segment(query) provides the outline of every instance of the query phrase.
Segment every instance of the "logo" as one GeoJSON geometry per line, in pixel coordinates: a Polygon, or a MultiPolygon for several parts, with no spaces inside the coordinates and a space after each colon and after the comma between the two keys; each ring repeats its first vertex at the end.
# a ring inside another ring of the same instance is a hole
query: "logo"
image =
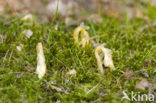
{"type": "Polygon", "coordinates": [[[131,91],[131,93],[127,94],[126,91],[123,91],[123,95],[124,95],[121,100],[125,100],[134,101],[154,101],[155,97],[154,99],[154,94],[140,94],[140,92],[135,92],[131,91]]]}

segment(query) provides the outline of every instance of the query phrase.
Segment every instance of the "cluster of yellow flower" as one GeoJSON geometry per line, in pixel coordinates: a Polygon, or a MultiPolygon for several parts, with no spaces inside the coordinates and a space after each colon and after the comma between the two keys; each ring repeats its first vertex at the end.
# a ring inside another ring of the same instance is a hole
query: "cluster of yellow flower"
{"type": "MultiPolygon", "coordinates": [[[[115,69],[112,58],[112,53],[110,49],[104,47],[104,44],[99,44],[99,45],[95,47],[95,58],[96,56],[98,66],[99,72],[103,74],[104,72],[103,63],[106,67],[110,68],[110,71],[116,70],[115,69]],[[103,56],[101,56],[102,54],[103,56]],[[104,60],[103,58],[104,57],[104,60]]],[[[73,35],[75,41],[77,45],[83,47],[83,48],[89,46],[87,45],[91,44],[90,40],[92,39],[90,38],[88,33],[83,26],[80,26],[76,28],[73,35]]],[[[45,74],[46,72],[46,68],[45,59],[43,51],[42,43],[38,43],[37,46],[37,66],[36,73],[37,73],[39,78],[41,79],[45,74]]]]}
{"type": "MultiPolygon", "coordinates": [[[[97,60],[98,68],[101,74],[102,73],[103,75],[104,71],[103,64],[107,67],[111,68],[110,69],[110,71],[116,70],[115,69],[112,58],[112,53],[110,49],[104,47],[104,44],[99,44],[99,45],[95,47],[95,56],[97,60]],[[104,56],[102,56],[101,57],[101,51],[103,55],[104,56]],[[104,60],[102,60],[102,57],[103,57],[104,57],[104,60]]],[[[83,47],[87,47],[91,42],[90,40],[92,39],[90,38],[88,32],[81,26],[80,26],[76,28],[74,32],[74,37],[75,41],[79,46],[83,47]],[[80,39],[82,40],[79,40],[80,39]]]]}

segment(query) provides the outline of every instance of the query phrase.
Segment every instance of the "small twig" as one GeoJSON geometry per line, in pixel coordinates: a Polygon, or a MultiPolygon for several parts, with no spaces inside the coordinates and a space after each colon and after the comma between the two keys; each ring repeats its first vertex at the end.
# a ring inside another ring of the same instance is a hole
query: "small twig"
{"type": "Polygon", "coordinates": [[[96,88],[99,84],[97,84],[97,85],[93,87],[93,88],[88,91],[87,90],[87,94],[88,94],[96,88]]]}
{"type": "Polygon", "coordinates": [[[56,90],[58,92],[62,92],[63,91],[62,88],[57,87],[52,85],[51,88],[56,90]]]}
{"type": "Polygon", "coordinates": [[[54,86],[55,85],[50,85],[50,87],[58,92],[65,92],[63,93],[68,94],[68,92],[62,88],[54,86]]]}
{"type": "Polygon", "coordinates": [[[104,37],[106,35],[98,35],[90,37],[90,40],[95,39],[99,37],[100,39],[100,37],[104,37]]]}

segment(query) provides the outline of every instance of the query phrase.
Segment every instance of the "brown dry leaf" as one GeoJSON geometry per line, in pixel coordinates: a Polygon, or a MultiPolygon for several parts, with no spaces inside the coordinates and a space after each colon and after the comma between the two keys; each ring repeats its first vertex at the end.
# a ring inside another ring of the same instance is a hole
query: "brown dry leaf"
{"type": "Polygon", "coordinates": [[[143,74],[147,79],[149,76],[147,72],[147,70],[143,69],[140,70],[141,74],[143,74]]]}
{"type": "Polygon", "coordinates": [[[141,81],[136,84],[135,88],[138,89],[145,90],[145,87],[146,89],[149,85],[148,81],[146,80],[148,79],[143,78],[141,81]]]}
{"type": "Polygon", "coordinates": [[[123,76],[127,78],[131,78],[134,77],[134,73],[128,68],[127,67],[126,72],[124,72],[123,76]]]}

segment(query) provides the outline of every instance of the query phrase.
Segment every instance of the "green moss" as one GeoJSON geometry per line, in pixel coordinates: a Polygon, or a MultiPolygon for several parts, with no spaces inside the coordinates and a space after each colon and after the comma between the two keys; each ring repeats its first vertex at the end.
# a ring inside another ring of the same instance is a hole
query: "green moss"
{"type": "MultiPolygon", "coordinates": [[[[58,30],[53,29],[55,25],[53,23],[47,24],[36,24],[26,25],[19,19],[13,18],[6,23],[1,21],[0,28],[0,33],[2,36],[7,35],[7,39],[0,39],[0,102],[6,103],[13,102],[19,103],[24,101],[29,103],[38,102],[52,102],[56,101],[69,102],[96,102],[101,103],[105,102],[112,103],[120,103],[122,91],[124,90],[131,91],[135,91],[135,85],[139,78],[144,78],[146,77],[139,72],[138,71],[143,68],[146,69],[149,76],[148,81],[152,82],[155,74],[153,73],[155,66],[156,60],[155,43],[153,37],[156,33],[155,31],[151,30],[140,32],[139,27],[147,22],[136,18],[131,21],[126,19],[120,20],[103,16],[103,23],[98,25],[91,22],[86,22],[90,27],[89,31],[90,36],[99,35],[104,35],[104,37],[98,38],[94,40],[97,42],[106,43],[106,47],[112,50],[113,54],[113,58],[116,69],[117,70],[111,73],[107,70],[104,76],[99,75],[97,68],[97,62],[94,55],[94,48],[91,47],[83,49],[84,48],[78,48],[74,43],[73,34],[74,27],[70,28],[70,30],[66,32],[64,23],[60,19],[60,24],[58,30]],[[40,81],[35,73],[36,67],[36,44],[41,41],[43,44],[47,67],[47,72],[45,77],[40,81]],[[121,78],[122,74],[126,71],[127,67],[135,73],[134,77],[129,79],[121,78]],[[29,39],[23,34],[21,32],[26,29],[31,29],[33,32],[33,36],[29,39]],[[67,77],[66,73],[71,69],[75,69],[77,72],[76,78],[74,77],[67,77]],[[21,52],[17,51],[16,46],[21,45],[19,44],[24,44],[21,52]],[[50,87],[53,85],[63,89],[60,92],[50,87]],[[144,62],[148,62],[150,64],[148,66],[144,66],[144,62]],[[88,91],[95,87],[96,85],[97,87],[87,94],[88,91]]],[[[152,11],[152,7],[147,7],[152,11]]],[[[151,16],[152,20],[154,16],[151,16]]],[[[142,92],[147,92],[147,90],[142,92]]]]}

